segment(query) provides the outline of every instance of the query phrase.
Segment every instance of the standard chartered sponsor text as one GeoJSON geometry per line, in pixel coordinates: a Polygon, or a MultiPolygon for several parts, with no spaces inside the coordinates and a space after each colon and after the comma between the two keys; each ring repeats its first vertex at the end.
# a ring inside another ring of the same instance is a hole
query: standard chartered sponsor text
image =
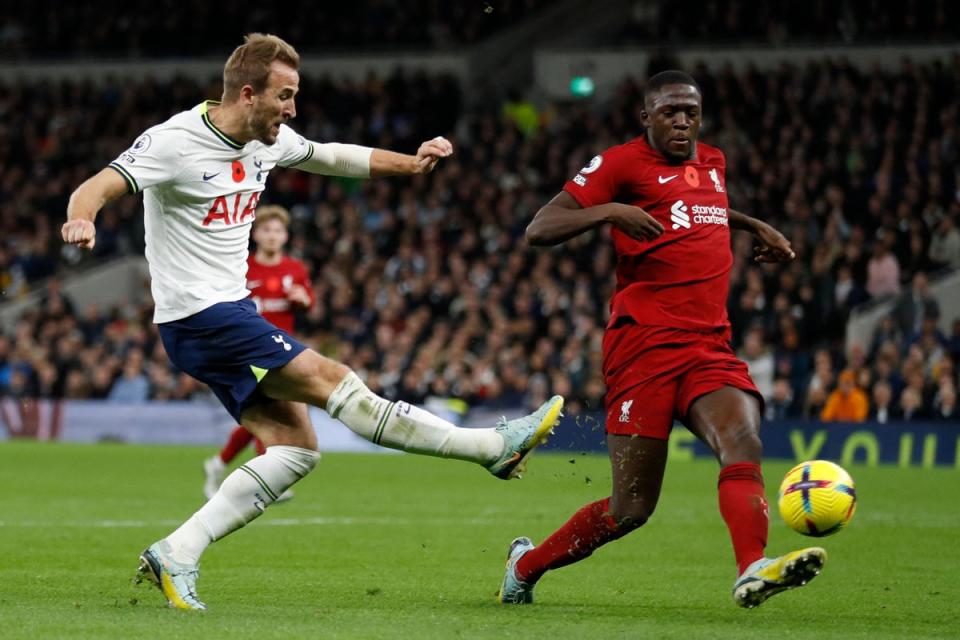
{"type": "Polygon", "coordinates": [[[727,209],[723,207],[698,205],[693,205],[692,209],[693,217],[693,221],[698,224],[713,224],[728,225],[727,209]]]}

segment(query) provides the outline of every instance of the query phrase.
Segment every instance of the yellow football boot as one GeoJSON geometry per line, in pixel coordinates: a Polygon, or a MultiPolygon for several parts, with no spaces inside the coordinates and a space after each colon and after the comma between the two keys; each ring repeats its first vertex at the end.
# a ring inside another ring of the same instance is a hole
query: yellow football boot
{"type": "Polygon", "coordinates": [[[735,602],[741,607],[752,608],[762,604],[766,599],[783,591],[804,585],[820,573],[826,561],[827,555],[824,549],[817,547],[811,547],[788,553],[776,558],[762,558],[748,566],[735,582],[732,594],[735,602]]]}

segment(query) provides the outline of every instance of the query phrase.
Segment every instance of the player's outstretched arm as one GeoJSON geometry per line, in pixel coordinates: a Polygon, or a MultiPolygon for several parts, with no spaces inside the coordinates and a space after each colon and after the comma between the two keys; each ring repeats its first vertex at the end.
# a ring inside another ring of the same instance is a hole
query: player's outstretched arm
{"type": "Polygon", "coordinates": [[[551,246],[559,244],[584,232],[606,223],[611,223],[629,235],[639,240],[653,240],[663,233],[662,225],[639,207],[617,203],[609,203],[586,208],[581,208],[578,202],[567,191],[562,191],[538,211],[526,230],[526,238],[531,246],[551,246]]]}
{"type": "Polygon", "coordinates": [[[310,158],[295,166],[299,169],[312,173],[334,176],[361,178],[414,175],[429,173],[440,159],[449,156],[453,153],[453,145],[443,137],[438,136],[421,144],[416,155],[410,155],[382,149],[349,144],[312,142],[313,152],[310,158]]]}
{"type": "Polygon", "coordinates": [[[440,159],[449,156],[453,153],[453,146],[447,139],[438,136],[421,144],[415,156],[406,155],[382,149],[374,149],[370,158],[370,177],[378,177],[400,175],[414,175],[430,173],[440,159]]]}
{"type": "Polygon", "coordinates": [[[116,171],[107,167],[83,183],[71,194],[67,209],[67,221],[62,227],[62,236],[65,243],[73,244],[86,249],[93,249],[95,245],[95,234],[94,219],[101,208],[107,203],[128,192],[128,182],[116,171]]]}
{"type": "Polygon", "coordinates": [[[731,228],[750,231],[759,239],[760,245],[755,248],[754,261],[759,262],[790,262],[796,257],[789,240],[781,233],[770,225],[762,221],[735,210],[729,209],[729,221],[731,228]]]}

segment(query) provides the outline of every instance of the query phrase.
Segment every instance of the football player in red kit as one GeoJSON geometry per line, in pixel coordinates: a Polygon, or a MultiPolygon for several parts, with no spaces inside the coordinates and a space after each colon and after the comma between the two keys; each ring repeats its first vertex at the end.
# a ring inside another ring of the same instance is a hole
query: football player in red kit
{"type": "Polygon", "coordinates": [[[611,496],[581,508],[568,522],[537,546],[524,536],[513,540],[498,600],[505,603],[532,603],[534,586],[544,573],[588,557],[595,549],[642,526],[652,514],[659,498],[667,456],[667,441],[675,418],[712,448],[719,462],[719,507],[731,535],[738,571],[732,595],[739,606],[755,607],[775,593],[804,584],[818,574],[827,556],[821,548],[802,549],[777,558],[766,558],[768,511],[761,471],[761,443],[759,436],[762,397],[728,344],[730,328],[726,310],[731,264],[730,227],[752,231],[758,241],[755,259],[761,262],[791,261],[795,256],[787,239],[767,224],[729,208],[725,179],[725,155],[717,148],[698,142],[703,97],[696,82],[682,71],[666,71],[653,76],[647,84],[641,116],[646,134],[594,157],[559,193],[536,213],[525,234],[532,245],[555,245],[608,222],[617,257],[616,286],[610,304],[611,317],[603,340],[603,367],[606,385],[606,426],[613,484],[611,496]]]}
{"type": "MultiPolygon", "coordinates": [[[[304,263],[284,254],[284,247],[288,239],[289,213],[282,207],[275,205],[266,205],[258,208],[251,233],[257,249],[248,257],[247,285],[258,311],[268,322],[289,333],[293,332],[295,310],[300,309],[309,309],[314,303],[311,284],[304,263]]],[[[236,426],[220,453],[204,461],[205,482],[204,493],[208,499],[214,495],[222,482],[227,465],[254,439],[256,453],[261,456],[265,450],[264,445],[242,426],[236,426]]],[[[279,499],[288,499],[293,495],[288,489],[279,499]]]]}

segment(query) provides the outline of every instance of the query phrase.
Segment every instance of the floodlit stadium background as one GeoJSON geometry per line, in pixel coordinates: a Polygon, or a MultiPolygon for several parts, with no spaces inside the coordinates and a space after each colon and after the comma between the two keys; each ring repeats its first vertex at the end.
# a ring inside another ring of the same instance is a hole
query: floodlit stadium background
{"type": "MultiPolygon", "coordinates": [[[[308,344],[350,365],[379,393],[428,405],[462,424],[477,425],[536,406],[553,392],[567,396],[569,423],[553,446],[589,450],[602,446],[603,385],[598,354],[615,259],[605,231],[594,232],[551,251],[530,249],[522,234],[533,213],[596,153],[639,134],[638,113],[644,77],[667,67],[691,71],[704,90],[705,140],[726,151],[731,206],[776,224],[791,238],[799,257],[791,266],[753,266],[750,237],[737,231],[729,307],[736,347],[767,399],[767,455],[792,458],[804,451],[838,459],[957,465],[957,359],[960,354],[960,16],[952,2],[916,2],[893,8],[877,1],[815,2],[776,7],[736,2],[687,3],[611,1],[590,9],[577,2],[370,2],[335,8],[308,2],[197,7],[174,2],[102,2],[82,6],[42,0],[3,8],[0,48],[0,438],[216,444],[233,425],[206,389],[170,367],[150,320],[152,304],[145,278],[140,197],[126,197],[101,212],[93,256],[61,245],[59,231],[70,191],[119,153],[145,128],[220,92],[219,73],[226,56],[248,30],[274,31],[299,48],[304,59],[296,129],[311,139],[360,143],[411,152],[419,141],[442,133],[456,144],[456,154],[427,178],[357,182],[277,170],[262,201],[284,204],[294,213],[290,252],[310,265],[318,304],[298,320],[298,332],[308,344]],[[865,425],[824,427],[822,411],[842,371],[851,370],[872,408],[865,425]]],[[[321,441],[328,450],[366,447],[316,412],[321,441]]]]}
{"type": "Polygon", "coordinates": [[[956,397],[960,332],[960,4],[946,0],[810,0],[799,2],[620,0],[402,0],[185,3],[174,0],[0,2],[0,633],[5,640],[134,638],[572,638],[889,639],[954,637],[959,614],[960,422],[956,397]],[[140,552],[203,505],[201,467],[235,425],[207,389],[172,369],[157,338],[144,262],[141,196],[125,196],[101,212],[93,255],[62,246],[60,230],[70,192],[130,145],[141,130],[219,94],[222,64],[248,31],[273,31],[299,48],[304,62],[295,129],[312,139],[376,145],[407,152],[438,133],[452,139],[457,151],[426,178],[357,182],[275,170],[262,201],[286,205],[293,214],[290,252],[310,265],[318,304],[298,319],[298,333],[313,347],[352,366],[381,395],[420,403],[465,426],[489,426],[499,415],[518,415],[554,392],[567,396],[567,418],[522,480],[504,483],[471,463],[383,453],[316,409],[313,416],[324,458],[291,499],[208,550],[199,589],[210,609],[198,617],[167,610],[157,590],[130,584],[140,552]],[[610,493],[610,463],[604,453],[600,345],[616,259],[604,229],[552,250],[530,249],[522,235],[534,212],[599,151],[641,134],[637,118],[645,77],[667,67],[690,71],[704,89],[704,140],[725,150],[730,206],[774,223],[791,238],[799,259],[789,266],[753,266],[751,238],[736,231],[729,308],[736,348],[768,399],[763,434],[771,556],[810,544],[776,516],[777,486],[794,461],[822,458],[842,463],[855,479],[859,508],[849,528],[823,540],[830,562],[814,583],[745,612],[729,600],[736,567],[717,503],[717,466],[709,451],[682,427],[673,431],[661,502],[645,528],[538,583],[536,605],[519,609],[494,603],[508,544],[518,534],[540,542],[577,509],[610,493]],[[866,422],[825,421],[821,412],[847,370],[871,405],[866,422]]]}

